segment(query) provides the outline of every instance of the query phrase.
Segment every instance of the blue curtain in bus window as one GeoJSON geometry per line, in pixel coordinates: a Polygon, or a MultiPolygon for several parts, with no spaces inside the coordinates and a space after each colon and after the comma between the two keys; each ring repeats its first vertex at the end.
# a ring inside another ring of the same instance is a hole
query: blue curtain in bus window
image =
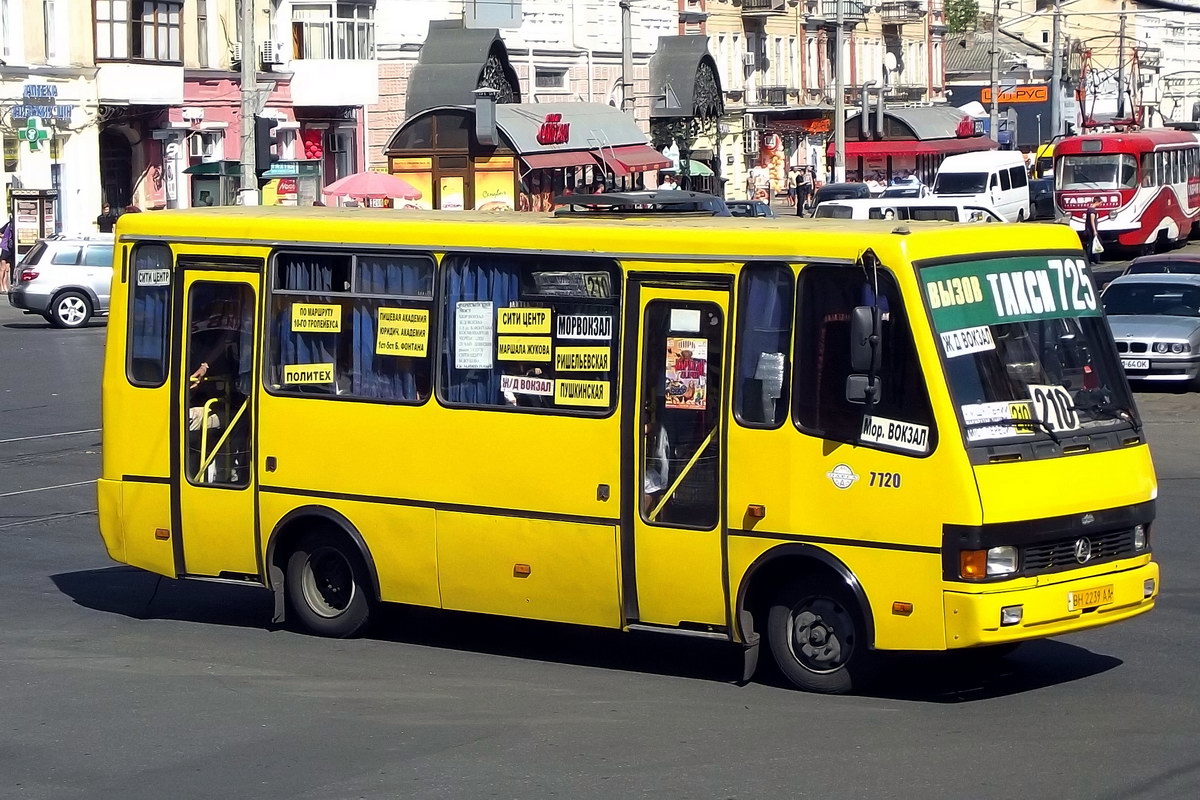
{"type": "MultiPolygon", "coordinates": [[[[292,331],[291,320],[293,303],[330,303],[332,298],[318,296],[302,297],[293,295],[279,297],[275,300],[283,305],[276,317],[276,340],[279,344],[279,365],[336,363],[337,333],[313,333],[292,331]]],[[[334,289],[333,284],[334,269],[331,261],[318,255],[304,255],[286,256],[279,266],[281,289],[292,291],[328,292],[334,289]]],[[[282,367],[278,378],[282,382],[282,367]]]]}
{"type": "Polygon", "coordinates": [[[138,284],[139,270],[157,270],[170,268],[170,253],[166,248],[155,246],[143,246],[135,251],[133,278],[133,301],[130,348],[129,377],[137,383],[161,384],[165,379],[166,373],[168,337],[167,333],[168,313],[171,289],[170,285],[160,286],[138,284]]]}
{"type": "Polygon", "coordinates": [[[495,362],[490,370],[467,370],[455,368],[455,312],[458,302],[491,301],[494,310],[518,300],[520,295],[520,267],[511,259],[489,256],[472,256],[447,259],[446,275],[447,287],[442,334],[446,400],[455,403],[482,405],[499,405],[503,403],[499,385],[502,369],[495,362]]]}
{"type": "MultiPolygon", "coordinates": [[[[383,299],[355,299],[353,307],[350,393],[358,397],[414,401],[420,400],[417,371],[428,372],[426,359],[376,354],[376,343],[379,308],[412,308],[417,306],[412,301],[398,299],[394,301],[383,299]]],[[[394,295],[407,297],[432,295],[433,264],[426,259],[364,258],[358,261],[358,291],[363,293],[394,295]]]]}
{"type": "Polygon", "coordinates": [[[751,267],[747,269],[744,285],[745,297],[743,301],[744,316],[739,355],[738,403],[741,416],[747,422],[776,423],[783,410],[779,404],[787,378],[787,354],[790,348],[792,313],[792,289],[790,267],[751,267]]]}

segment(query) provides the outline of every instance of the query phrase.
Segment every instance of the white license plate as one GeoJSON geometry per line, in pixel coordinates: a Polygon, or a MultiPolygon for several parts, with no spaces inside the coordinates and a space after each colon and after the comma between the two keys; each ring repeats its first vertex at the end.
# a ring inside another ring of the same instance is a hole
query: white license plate
{"type": "Polygon", "coordinates": [[[1122,366],[1127,370],[1148,370],[1150,367],[1150,363],[1149,359],[1122,359],[1122,366]]]}
{"type": "Polygon", "coordinates": [[[1069,592],[1067,600],[1068,611],[1072,611],[1091,608],[1111,603],[1114,599],[1114,585],[1105,585],[1087,589],[1069,592]]]}

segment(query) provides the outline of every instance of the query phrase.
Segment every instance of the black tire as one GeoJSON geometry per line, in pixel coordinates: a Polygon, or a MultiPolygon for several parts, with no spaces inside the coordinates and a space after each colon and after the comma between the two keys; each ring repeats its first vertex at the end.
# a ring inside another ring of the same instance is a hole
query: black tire
{"type": "Polygon", "coordinates": [[[330,638],[350,638],[361,632],[368,622],[372,605],[369,593],[370,583],[366,568],[358,552],[343,537],[321,532],[304,535],[288,557],[285,584],[285,591],[293,620],[305,631],[330,638]]]}
{"type": "Polygon", "coordinates": [[[1026,221],[1026,214],[1024,209],[1018,210],[1017,220],[1015,220],[1019,223],[1026,221]]]}
{"type": "Polygon", "coordinates": [[[53,326],[66,329],[82,327],[89,321],[93,313],[92,304],[85,294],[77,291],[67,291],[58,295],[53,299],[47,317],[53,326]]]}
{"type": "Polygon", "coordinates": [[[796,580],[780,589],[770,609],[767,631],[771,651],[782,673],[799,688],[817,693],[843,694],[864,688],[873,676],[874,653],[870,649],[862,612],[855,597],[843,583],[830,577],[796,580]]]}

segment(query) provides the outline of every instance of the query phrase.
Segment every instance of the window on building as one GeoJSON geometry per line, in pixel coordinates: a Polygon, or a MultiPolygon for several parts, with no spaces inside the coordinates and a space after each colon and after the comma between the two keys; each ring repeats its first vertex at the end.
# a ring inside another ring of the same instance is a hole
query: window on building
{"type": "Polygon", "coordinates": [[[12,55],[10,41],[11,30],[10,15],[10,4],[11,0],[0,0],[0,56],[6,58],[12,55]]]}
{"type": "Polygon", "coordinates": [[[208,32],[209,0],[197,0],[196,18],[199,65],[203,68],[209,67],[209,41],[208,32]]]}
{"type": "Polygon", "coordinates": [[[444,300],[439,397],[446,404],[603,415],[615,408],[619,321],[619,274],[612,261],[548,256],[460,255],[452,254],[443,259],[444,300]]]}
{"type": "Polygon", "coordinates": [[[97,60],[121,60],[132,59],[178,63],[182,62],[181,33],[182,0],[94,0],[96,55],[97,60]]]}
{"type": "Polygon", "coordinates": [[[0,133],[3,141],[3,166],[4,172],[9,173],[17,171],[19,163],[19,141],[14,134],[6,134],[0,133]]]}
{"type": "Polygon", "coordinates": [[[338,59],[361,60],[374,58],[375,52],[374,0],[359,0],[355,2],[294,2],[292,6],[292,25],[293,57],[303,59],[338,59]]]}
{"type": "Polygon", "coordinates": [[[791,268],[782,264],[773,265],[756,264],[747,266],[742,275],[735,383],[735,411],[740,424],[749,427],[777,427],[787,417],[794,291],[791,268]]]}
{"type": "Polygon", "coordinates": [[[167,375],[172,268],[171,252],[165,245],[140,245],[134,249],[132,258],[133,266],[130,277],[131,289],[130,294],[131,306],[128,325],[127,379],[135,386],[156,387],[164,383],[167,375]]]}
{"type": "Polygon", "coordinates": [[[927,392],[900,292],[892,275],[880,270],[876,286],[870,272],[858,267],[806,266],[800,273],[798,296],[798,317],[795,347],[794,414],[803,431],[825,439],[888,449],[878,436],[864,434],[865,413],[886,428],[891,422],[905,427],[906,432],[915,431],[924,442],[920,453],[910,447],[899,446],[900,451],[913,455],[927,454],[933,449],[932,414],[927,392]],[[881,321],[881,364],[877,377],[880,386],[879,397],[872,407],[846,399],[848,378],[855,373],[851,361],[851,315],[856,306],[875,307],[881,321]]]}
{"type": "Polygon", "coordinates": [[[44,25],[44,50],[47,61],[52,61],[58,58],[58,32],[56,6],[56,0],[42,0],[43,21],[44,25]]]}
{"type": "Polygon", "coordinates": [[[568,70],[564,68],[553,68],[537,67],[535,70],[535,88],[549,90],[562,90],[567,88],[568,70]]]}
{"type": "Polygon", "coordinates": [[[272,393],[409,403],[423,402],[430,395],[432,368],[434,260],[429,256],[397,253],[279,252],[274,259],[269,323],[270,337],[266,382],[272,393]]]}

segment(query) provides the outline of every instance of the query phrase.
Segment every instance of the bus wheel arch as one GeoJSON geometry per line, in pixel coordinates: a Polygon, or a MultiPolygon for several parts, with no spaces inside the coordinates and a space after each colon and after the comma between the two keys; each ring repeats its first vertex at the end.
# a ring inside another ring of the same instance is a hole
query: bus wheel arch
{"type": "Polygon", "coordinates": [[[843,675],[815,676],[798,667],[793,668],[781,663],[778,607],[781,599],[803,594],[807,586],[842,602],[833,604],[844,606],[845,616],[857,621],[856,632],[860,634],[855,645],[860,651],[856,659],[855,671],[862,674],[858,667],[873,660],[874,624],[870,604],[860,583],[852,571],[839,559],[818,547],[801,543],[790,543],[775,547],[760,556],[747,571],[738,592],[736,616],[740,641],[757,643],[760,635],[765,635],[777,663],[786,677],[801,688],[820,692],[841,693],[858,687],[860,681],[843,675]]]}
{"type": "Polygon", "coordinates": [[[272,532],[266,552],[269,586],[275,594],[275,623],[283,623],[287,614],[308,631],[336,638],[352,637],[365,626],[370,609],[380,598],[379,584],[376,568],[368,547],[356,527],[342,514],[326,507],[304,506],[292,510],[279,521],[272,532]],[[320,589],[322,564],[334,571],[340,570],[346,580],[347,604],[344,608],[321,602],[320,589]]]}

